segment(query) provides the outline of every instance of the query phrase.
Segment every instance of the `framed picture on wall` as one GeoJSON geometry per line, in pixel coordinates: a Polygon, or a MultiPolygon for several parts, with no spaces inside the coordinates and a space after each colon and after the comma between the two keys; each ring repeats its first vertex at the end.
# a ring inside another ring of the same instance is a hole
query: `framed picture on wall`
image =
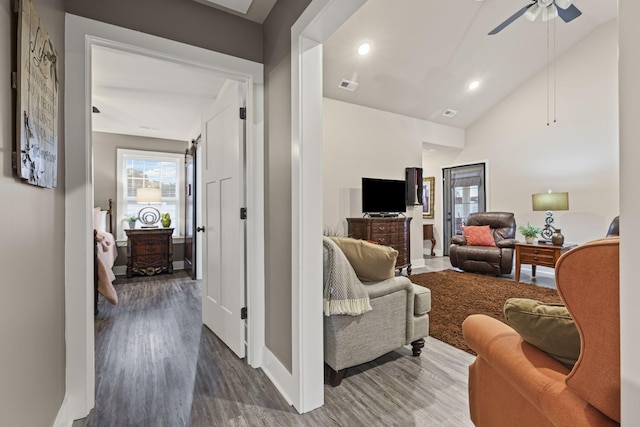
{"type": "Polygon", "coordinates": [[[59,111],[58,56],[52,41],[30,0],[19,0],[19,6],[17,64],[17,83],[18,89],[17,104],[16,173],[29,184],[47,188],[55,188],[57,183],[58,131],[59,111]]]}
{"type": "Polygon", "coordinates": [[[434,219],[434,193],[435,177],[424,177],[423,180],[423,218],[428,219],[434,219]]]}

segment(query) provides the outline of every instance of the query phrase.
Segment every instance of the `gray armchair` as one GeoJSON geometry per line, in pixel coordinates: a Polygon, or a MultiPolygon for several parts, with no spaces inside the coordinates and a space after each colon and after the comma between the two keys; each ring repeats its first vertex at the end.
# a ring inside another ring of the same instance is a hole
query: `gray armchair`
{"type": "Polygon", "coordinates": [[[449,251],[449,255],[452,266],[468,271],[496,275],[510,274],[512,270],[514,249],[517,242],[515,239],[516,225],[514,214],[507,212],[480,212],[470,214],[466,222],[466,226],[480,226],[489,225],[495,242],[496,246],[473,246],[467,245],[465,237],[461,235],[454,236],[449,251]]]}
{"type": "MultiPolygon", "coordinates": [[[[358,316],[342,315],[324,316],[324,361],[330,368],[329,383],[333,386],[339,385],[344,377],[347,368],[371,361],[404,345],[411,344],[413,356],[419,356],[425,343],[424,337],[429,336],[429,313],[431,306],[431,293],[429,289],[414,284],[405,276],[396,276],[389,279],[377,282],[363,282],[369,297],[372,310],[358,316]]],[[[327,250],[325,246],[325,281],[331,272],[327,260],[327,250]]],[[[348,263],[346,268],[353,268],[348,263]]]]}

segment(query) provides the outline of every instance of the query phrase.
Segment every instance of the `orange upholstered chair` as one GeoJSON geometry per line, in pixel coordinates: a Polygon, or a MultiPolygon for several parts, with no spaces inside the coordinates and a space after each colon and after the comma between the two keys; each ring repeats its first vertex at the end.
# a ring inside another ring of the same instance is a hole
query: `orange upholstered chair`
{"type": "Polygon", "coordinates": [[[542,351],[522,340],[519,334],[503,322],[483,315],[471,315],[463,323],[464,336],[468,344],[479,355],[469,368],[469,399],[471,419],[477,427],[548,426],[617,426],[620,422],[620,344],[619,321],[619,238],[613,237],[590,242],[565,253],[559,260],[556,267],[556,280],[558,291],[577,327],[581,342],[580,355],[572,371],[542,351]]]}

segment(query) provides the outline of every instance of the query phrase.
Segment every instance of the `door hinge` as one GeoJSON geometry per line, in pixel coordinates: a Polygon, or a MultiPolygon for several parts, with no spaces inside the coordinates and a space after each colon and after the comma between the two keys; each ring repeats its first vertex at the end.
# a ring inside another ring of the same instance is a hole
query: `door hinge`
{"type": "Polygon", "coordinates": [[[247,313],[247,307],[243,307],[242,309],[241,307],[241,318],[242,320],[247,319],[248,314],[247,313]]]}
{"type": "Polygon", "coordinates": [[[241,107],[240,110],[240,119],[245,120],[246,120],[246,107],[241,107]]]}
{"type": "Polygon", "coordinates": [[[247,219],[247,209],[246,207],[242,207],[241,209],[240,207],[240,219],[244,220],[247,219]]]}
{"type": "Polygon", "coordinates": [[[12,89],[17,89],[17,72],[13,71],[15,72],[11,72],[11,85],[12,89]]]}

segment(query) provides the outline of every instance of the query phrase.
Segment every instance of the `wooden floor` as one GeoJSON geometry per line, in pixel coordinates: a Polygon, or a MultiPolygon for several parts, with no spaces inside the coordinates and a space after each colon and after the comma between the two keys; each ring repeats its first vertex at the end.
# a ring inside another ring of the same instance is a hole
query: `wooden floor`
{"type": "Polygon", "coordinates": [[[134,426],[138,427],[223,426],[472,426],[468,414],[467,391],[467,368],[474,356],[429,337],[422,355],[414,359],[409,348],[401,348],[374,361],[348,370],[347,375],[339,387],[334,388],[326,384],[328,373],[325,366],[325,406],[301,416],[281,397],[262,370],[252,368],[236,357],[217,337],[201,324],[199,283],[191,280],[181,271],[171,275],[162,275],[150,278],[118,279],[116,285],[120,303],[115,307],[100,298],[100,312],[96,318],[96,407],[87,419],[75,421],[74,426],[134,426]]]}

